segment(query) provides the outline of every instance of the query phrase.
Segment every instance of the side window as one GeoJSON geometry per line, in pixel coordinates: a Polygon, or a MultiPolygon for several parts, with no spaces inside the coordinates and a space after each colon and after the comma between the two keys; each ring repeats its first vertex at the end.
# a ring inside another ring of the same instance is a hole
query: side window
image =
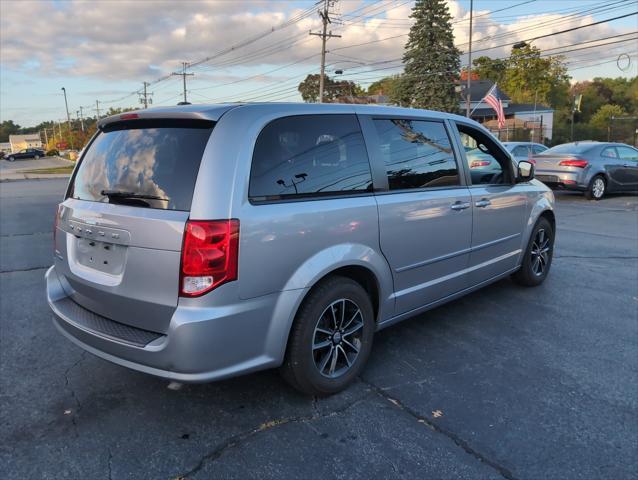
{"type": "Polygon", "coordinates": [[[615,147],[608,147],[604,149],[603,149],[601,153],[601,156],[607,158],[618,158],[618,155],[615,147]]]}
{"type": "Polygon", "coordinates": [[[444,124],[440,122],[403,119],[373,119],[388,179],[390,190],[452,186],[460,185],[458,170],[449,138],[444,124]]]}
{"type": "Polygon", "coordinates": [[[249,195],[251,199],[264,200],[297,197],[303,197],[372,191],[371,171],[361,131],[355,115],[304,115],[280,118],[266,125],[257,138],[253,155],[250,179],[249,195]]]}
{"type": "Polygon", "coordinates": [[[515,156],[523,157],[528,155],[528,150],[526,146],[520,145],[516,147],[515,148],[512,153],[515,156]]]}
{"type": "Polygon", "coordinates": [[[619,146],[618,145],[617,149],[620,158],[625,161],[633,161],[634,163],[638,163],[638,150],[629,147],[619,146]]]}
{"type": "Polygon", "coordinates": [[[462,144],[470,172],[472,185],[495,184],[506,184],[510,182],[510,173],[508,167],[504,168],[504,165],[508,165],[510,161],[491,138],[481,131],[462,124],[457,124],[462,144]]]}
{"type": "Polygon", "coordinates": [[[532,148],[533,153],[535,154],[539,154],[547,150],[547,148],[543,146],[537,145],[533,145],[532,148]]]}

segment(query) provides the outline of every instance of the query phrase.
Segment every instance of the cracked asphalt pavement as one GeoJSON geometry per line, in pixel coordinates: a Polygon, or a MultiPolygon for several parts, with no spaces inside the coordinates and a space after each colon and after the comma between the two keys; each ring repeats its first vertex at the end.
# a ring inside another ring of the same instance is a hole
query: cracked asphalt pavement
{"type": "Polygon", "coordinates": [[[0,469],[5,479],[318,478],[568,479],[635,478],[638,471],[638,196],[616,196],[592,203],[575,194],[557,193],[558,234],[554,262],[549,279],[538,289],[525,289],[505,280],[377,334],[369,366],[355,385],[344,393],[325,399],[304,398],[287,387],[272,370],[217,383],[185,386],[176,391],[167,388],[167,382],[113,365],[84,352],[56,332],[45,300],[43,275],[51,262],[53,214],[66,184],[64,180],[6,182],[0,185],[0,469]]]}

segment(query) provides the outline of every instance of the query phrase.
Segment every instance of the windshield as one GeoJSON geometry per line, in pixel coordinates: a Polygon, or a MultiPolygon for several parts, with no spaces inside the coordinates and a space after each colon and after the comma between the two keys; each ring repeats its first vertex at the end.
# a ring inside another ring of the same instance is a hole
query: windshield
{"type": "Polygon", "coordinates": [[[569,143],[565,144],[558,145],[542,152],[541,155],[562,154],[581,154],[595,147],[597,145],[591,143],[587,144],[569,143]]]}
{"type": "Polygon", "coordinates": [[[171,210],[190,210],[195,182],[204,150],[213,127],[213,122],[185,120],[137,120],[109,125],[95,138],[82,158],[70,188],[69,195],[73,198],[92,201],[171,210]]]}

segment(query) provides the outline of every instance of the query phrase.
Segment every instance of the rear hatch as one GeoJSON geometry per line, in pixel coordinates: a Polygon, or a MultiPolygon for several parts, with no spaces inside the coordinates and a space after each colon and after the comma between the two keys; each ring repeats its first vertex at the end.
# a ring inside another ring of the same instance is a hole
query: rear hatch
{"type": "Polygon", "coordinates": [[[154,332],[166,333],[178,300],[180,257],[184,227],[189,215],[194,188],[201,160],[214,125],[213,121],[198,119],[151,119],[127,120],[106,124],[89,145],[74,173],[64,202],[60,210],[55,240],[56,268],[70,297],[84,308],[115,321],[154,332]]]}

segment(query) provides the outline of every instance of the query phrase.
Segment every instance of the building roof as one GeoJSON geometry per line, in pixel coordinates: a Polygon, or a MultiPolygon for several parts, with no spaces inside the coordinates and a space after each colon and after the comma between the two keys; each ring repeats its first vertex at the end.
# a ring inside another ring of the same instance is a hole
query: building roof
{"type": "MultiPolygon", "coordinates": [[[[553,109],[544,105],[524,104],[510,104],[503,109],[505,115],[513,115],[517,113],[531,113],[535,111],[538,112],[553,112],[553,109]]],[[[476,118],[485,117],[492,117],[496,115],[495,111],[490,108],[479,108],[472,113],[472,117],[476,118]]]]}
{"type": "Polygon", "coordinates": [[[31,133],[33,134],[14,135],[10,135],[9,138],[10,143],[29,142],[37,141],[41,141],[41,138],[39,133],[31,133]]]}
{"type": "MultiPolygon", "coordinates": [[[[495,83],[489,80],[479,80],[477,81],[471,81],[470,90],[471,101],[478,101],[484,98],[485,96],[495,83]]],[[[504,102],[510,101],[510,97],[505,93],[497,86],[497,91],[501,100],[504,102]]]]}

